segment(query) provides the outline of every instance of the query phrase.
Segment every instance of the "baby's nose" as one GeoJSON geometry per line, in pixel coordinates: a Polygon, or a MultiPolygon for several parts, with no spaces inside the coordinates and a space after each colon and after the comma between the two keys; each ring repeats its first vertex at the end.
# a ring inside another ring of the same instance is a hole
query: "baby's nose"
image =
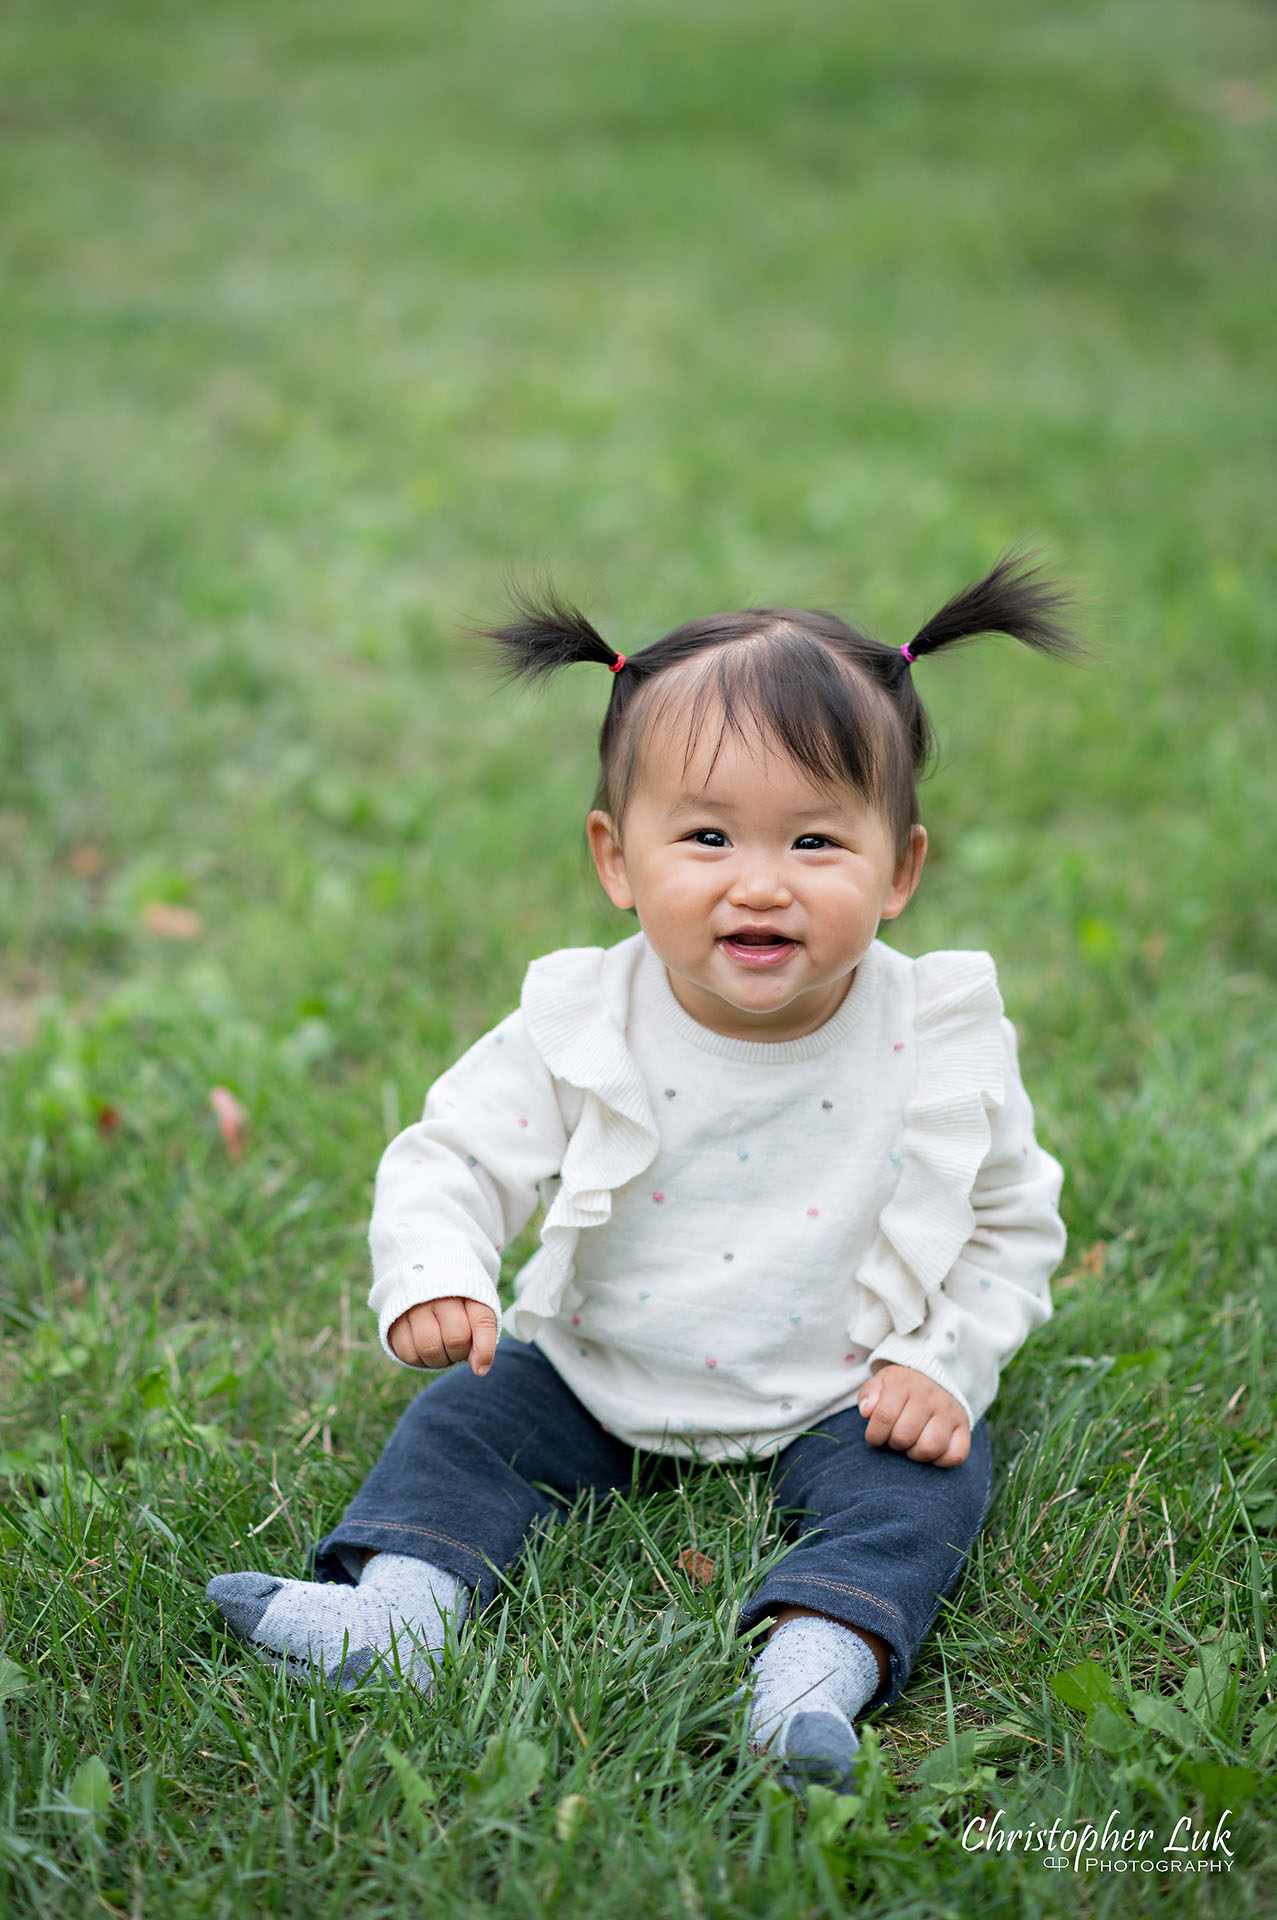
{"type": "Polygon", "coordinates": [[[754,860],[742,865],[734,877],[730,897],[735,906],[757,909],[782,906],[791,903],[792,895],[777,863],[766,860],[754,860]]]}

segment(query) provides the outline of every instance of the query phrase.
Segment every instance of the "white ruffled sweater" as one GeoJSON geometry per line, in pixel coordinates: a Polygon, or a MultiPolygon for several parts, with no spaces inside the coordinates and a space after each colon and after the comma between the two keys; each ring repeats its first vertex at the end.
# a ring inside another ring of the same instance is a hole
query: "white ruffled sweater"
{"type": "Polygon", "coordinates": [[[853,1403],[875,1364],[892,1360],[920,1370],[949,1390],[974,1422],[994,1398],[1001,1369],[1050,1312],[1048,1281],[1063,1252],[1059,1165],[1038,1147],[989,955],[946,951],[911,960],[875,941],[837,1015],[816,1033],[790,1043],[737,1042],[700,1027],[680,1008],[641,933],[610,949],[565,949],[529,967],[519,1010],[479,1042],[431,1088],[422,1120],[392,1141],[380,1165],[370,1239],[381,1337],[409,1306],[452,1294],[483,1300],[499,1313],[500,1250],[544,1203],[540,1249],[519,1273],[506,1331],[537,1343],[601,1424],[634,1445],[701,1458],[772,1454],[811,1423],[853,1403]]]}

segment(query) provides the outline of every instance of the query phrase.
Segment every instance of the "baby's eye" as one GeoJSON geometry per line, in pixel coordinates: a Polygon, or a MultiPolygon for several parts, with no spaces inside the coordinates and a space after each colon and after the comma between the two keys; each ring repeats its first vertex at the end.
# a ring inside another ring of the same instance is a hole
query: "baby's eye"
{"type": "Polygon", "coordinates": [[[820,850],[833,844],[832,840],[827,836],[819,834],[806,834],[795,840],[795,848],[799,850],[820,850]]]}
{"type": "Polygon", "coordinates": [[[695,844],[715,848],[725,848],[728,843],[726,835],[720,830],[714,829],[701,829],[693,832],[689,837],[695,844]]]}

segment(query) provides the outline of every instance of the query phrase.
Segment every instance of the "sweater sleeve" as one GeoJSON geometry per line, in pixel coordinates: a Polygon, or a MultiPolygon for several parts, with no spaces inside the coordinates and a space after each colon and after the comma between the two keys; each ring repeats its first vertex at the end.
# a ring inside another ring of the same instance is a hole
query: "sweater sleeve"
{"type": "Polygon", "coordinates": [[[430,1089],[422,1119],[397,1136],[386,1149],[378,1169],[370,1234],[373,1274],[369,1305],[377,1315],[382,1346],[394,1358],[386,1338],[393,1323],[411,1307],[453,1295],[481,1301],[501,1318],[497,1286],[502,1248],[529,1222],[540,1197],[540,1183],[558,1175],[570,1131],[560,1104],[560,1089],[529,1038],[521,1012],[516,1012],[468,1051],[430,1089]]]}
{"type": "Polygon", "coordinates": [[[1000,1374],[1031,1332],[1051,1316],[1049,1280],[1064,1252],[1066,1236],[1057,1208],[1063,1177],[1060,1165],[1035,1142],[1032,1108],[1019,1076],[1014,1029],[1005,1019],[1001,1023],[1006,1055],[1005,1099],[990,1114],[991,1144],[980,1166],[970,1196],[975,1227],[953,1266],[929,1300],[926,1318],[909,1333],[889,1332],[870,1353],[870,1366],[894,1362],[922,1372],[955,1396],[974,1425],[996,1396],[1000,1374]]]}

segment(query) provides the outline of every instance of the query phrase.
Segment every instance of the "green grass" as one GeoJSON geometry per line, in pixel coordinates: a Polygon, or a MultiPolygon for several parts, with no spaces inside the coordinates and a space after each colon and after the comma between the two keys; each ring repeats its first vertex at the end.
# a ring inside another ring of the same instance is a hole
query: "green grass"
{"type": "Polygon", "coordinates": [[[1274,1399],[1272,783],[1272,214],[1277,76],[1270,16],[1246,0],[862,5],[713,0],[471,3],[13,0],[0,23],[5,118],[0,769],[0,1042],[4,1052],[0,1382],[0,1907],[18,1914],[735,1916],[1272,1913],[1274,1399]],[[437,1705],[284,1691],[212,1633],[201,1587],[211,1572],[250,1563],[293,1574],[360,1479],[412,1383],[381,1359],[364,1318],[365,1223],[376,1156],[444,1064],[513,1003],[530,956],[628,932],[586,882],[579,841],[604,686],[584,674],[539,705],[494,691],[458,629],[500,606],[502,574],[549,568],[626,651],[694,614],[761,601],[835,605],[897,641],[1008,544],[1029,539],[1079,584],[1100,663],[1076,674],[992,647],[925,673],[945,756],[924,803],[935,851],[899,943],[993,950],[1046,1141],[1066,1164],[1071,1251],[1052,1320],[1012,1369],[995,1410],[1001,1475],[988,1533],[900,1705],[878,1720],[864,1801],[799,1812],[715,1724],[740,1669],[733,1610],[783,1542],[750,1476],[707,1470],[551,1535],[446,1672],[437,1705]],[[966,1823],[1005,1808],[1005,1824],[1211,1828],[1228,1806],[1233,1864],[1213,1877],[1049,1872],[1037,1854],[965,1851],[966,1823]],[[228,1085],[253,1117],[245,1159],[226,1156],[207,1099],[228,1085]],[[147,931],[154,902],[198,916],[189,940],[147,931]],[[679,1570],[689,1545],[716,1563],[704,1587],[679,1570]]]}

